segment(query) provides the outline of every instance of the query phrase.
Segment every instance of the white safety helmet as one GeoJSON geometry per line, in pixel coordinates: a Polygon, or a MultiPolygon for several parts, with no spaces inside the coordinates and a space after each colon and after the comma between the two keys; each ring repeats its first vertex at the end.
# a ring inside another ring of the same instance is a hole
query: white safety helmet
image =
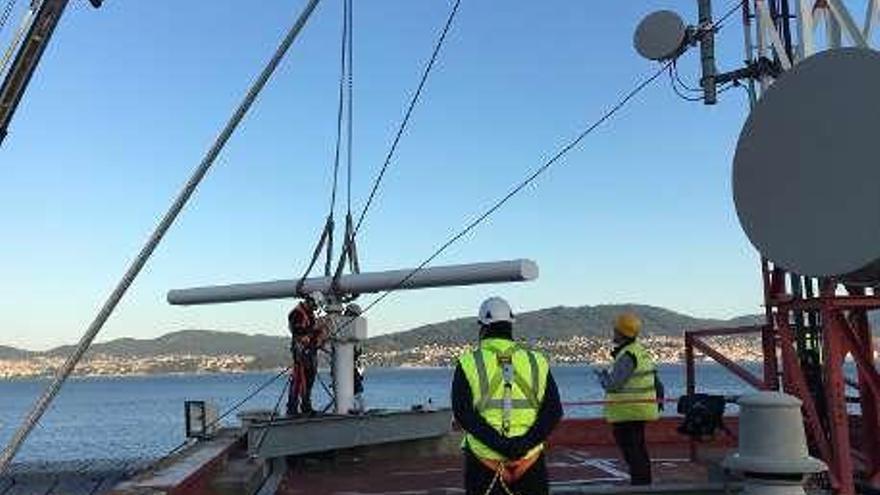
{"type": "Polygon", "coordinates": [[[311,299],[317,309],[323,306],[325,302],[325,298],[322,292],[316,291],[309,294],[309,299],[311,299]]]}
{"type": "Polygon", "coordinates": [[[500,297],[491,297],[483,302],[480,307],[478,316],[478,320],[481,325],[489,325],[498,322],[514,322],[514,317],[511,308],[507,301],[500,297]]]}

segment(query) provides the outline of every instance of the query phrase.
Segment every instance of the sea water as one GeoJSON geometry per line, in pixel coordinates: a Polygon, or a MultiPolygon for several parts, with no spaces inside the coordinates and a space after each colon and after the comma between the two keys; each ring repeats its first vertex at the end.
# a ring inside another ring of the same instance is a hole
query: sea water
{"type": "MultiPolygon", "coordinates": [[[[278,373],[245,373],[241,374],[197,374],[149,376],[72,378],[66,385],[16,458],[17,462],[41,462],[79,461],[85,459],[139,459],[159,457],[184,440],[184,400],[203,400],[215,403],[221,414],[273,378],[278,373]]],[[[438,407],[448,406],[452,369],[393,368],[389,369],[368,369],[365,378],[365,399],[368,408],[408,409],[415,405],[438,407]]],[[[5,445],[47,383],[45,379],[0,381],[0,445],[5,445]]],[[[603,395],[590,369],[583,365],[552,368],[563,402],[576,402],[601,399],[603,395]]],[[[698,391],[727,395],[734,395],[750,391],[748,386],[717,364],[697,364],[698,391]]],[[[243,405],[240,410],[274,408],[277,403],[284,410],[286,379],[282,376],[243,405]]],[[[677,397],[684,392],[684,365],[660,365],[658,374],[666,387],[667,397],[677,397]]],[[[601,416],[601,408],[596,406],[567,406],[565,414],[570,417],[601,416]]],[[[315,403],[319,406],[328,400],[319,382],[315,384],[315,403]]],[[[223,424],[234,424],[237,420],[234,413],[224,419],[223,424]]],[[[669,404],[665,414],[675,415],[675,404],[669,404]]],[[[760,372],[760,364],[746,365],[756,374],[760,372]]],[[[323,372],[319,378],[329,385],[329,376],[323,372]]]]}

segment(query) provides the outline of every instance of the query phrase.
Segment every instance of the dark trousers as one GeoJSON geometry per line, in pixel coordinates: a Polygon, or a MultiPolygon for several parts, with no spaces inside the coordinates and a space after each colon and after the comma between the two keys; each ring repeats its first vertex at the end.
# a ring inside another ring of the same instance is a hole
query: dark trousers
{"type": "Polygon", "coordinates": [[[632,485],[647,485],[652,483],[651,464],[645,441],[645,421],[640,421],[612,423],[613,433],[616,441],[629,468],[632,485]]]}
{"type": "MultiPolygon", "coordinates": [[[[495,472],[489,469],[475,456],[469,450],[464,449],[464,467],[465,489],[466,495],[508,495],[502,487],[500,478],[495,484],[491,492],[486,492],[495,477],[495,472]]],[[[515,495],[549,495],[548,478],[545,458],[542,453],[534,465],[518,480],[507,486],[515,495]]]]}
{"type": "Polygon", "coordinates": [[[304,348],[295,343],[291,349],[293,356],[294,364],[291,370],[291,379],[289,384],[287,410],[287,415],[308,414],[313,412],[311,400],[311,395],[317,372],[317,350],[304,348]]]}

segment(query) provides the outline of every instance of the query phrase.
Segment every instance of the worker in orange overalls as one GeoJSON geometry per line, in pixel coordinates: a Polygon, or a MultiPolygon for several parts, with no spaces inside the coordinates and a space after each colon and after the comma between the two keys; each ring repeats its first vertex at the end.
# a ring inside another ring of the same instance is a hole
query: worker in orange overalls
{"type": "Polygon", "coordinates": [[[315,414],[311,401],[311,394],[318,368],[317,357],[318,350],[323,346],[327,336],[326,325],[316,316],[316,312],[324,302],[322,293],[315,292],[307,296],[291,310],[288,316],[288,327],[292,337],[291,350],[293,361],[291,372],[287,406],[287,412],[288,416],[305,415],[310,416],[315,414]]]}

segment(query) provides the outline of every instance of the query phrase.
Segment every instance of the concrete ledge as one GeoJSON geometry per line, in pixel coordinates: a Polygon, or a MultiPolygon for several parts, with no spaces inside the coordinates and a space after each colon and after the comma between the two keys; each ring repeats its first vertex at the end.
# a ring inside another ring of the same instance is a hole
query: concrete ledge
{"type": "Polygon", "coordinates": [[[117,484],[109,494],[113,495],[122,495],[165,494],[169,495],[210,493],[209,485],[213,476],[226,464],[229,453],[240,445],[241,437],[237,429],[221,430],[216,438],[199,442],[185,449],[180,453],[171,457],[152,470],[137,475],[134,479],[117,484]]]}

